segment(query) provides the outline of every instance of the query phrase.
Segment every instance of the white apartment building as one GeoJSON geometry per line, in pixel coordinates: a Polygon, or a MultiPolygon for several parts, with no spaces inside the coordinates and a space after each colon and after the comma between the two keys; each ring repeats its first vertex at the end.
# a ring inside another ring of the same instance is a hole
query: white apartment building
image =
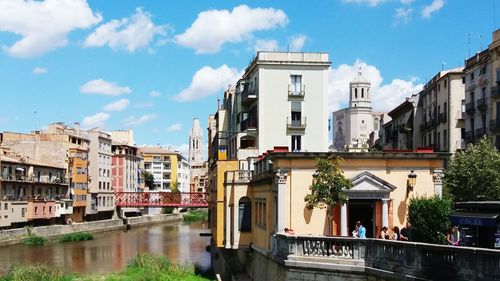
{"type": "Polygon", "coordinates": [[[416,125],[419,129],[415,138],[415,146],[433,147],[435,152],[448,152],[453,153],[457,150],[465,148],[462,135],[464,126],[464,103],[464,97],[465,93],[464,89],[463,72],[463,68],[457,68],[455,69],[440,71],[425,85],[423,90],[419,94],[419,105],[417,111],[416,125]]]}
{"type": "Polygon", "coordinates": [[[188,161],[186,158],[179,154],[178,156],[177,165],[177,174],[178,190],[181,192],[189,192],[190,190],[190,166],[188,161]]]}
{"type": "Polygon", "coordinates": [[[327,53],[258,52],[237,84],[235,90],[230,89],[225,94],[224,107],[226,115],[228,132],[218,132],[218,139],[227,138],[227,156],[232,159],[245,159],[251,156],[256,156],[276,147],[286,148],[290,151],[311,151],[320,152],[328,150],[328,117],[327,106],[328,68],[331,64],[327,53]]]}
{"type": "Polygon", "coordinates": [[[96,129],[91,129],[86,132],[90,141],[89,158],[89,174],[91,179],[89,185],[89,190],[90,196],[87,197],[88,202],[86,210],[86,214],[90,216],[97,215],[100,217],[111,217],[114,210],[114,192],[112,184],[112,142],[111,135],[96,129]]]}
{"type": "Polygon", "coordinates": [[[380,120],[383,113],[372,112],[370,87],[371,83],[358,72],[358,76],[349,84],[350,88],[349,101],[349,107],[344,109],[339,110],[333,113],[333,148],[337,151],[349,150],[358,151],[368,150],[369,146],[368,144],[371,132],[375,138],[371,141],[375,141],[378,137],[380,128],[380,120]]]}

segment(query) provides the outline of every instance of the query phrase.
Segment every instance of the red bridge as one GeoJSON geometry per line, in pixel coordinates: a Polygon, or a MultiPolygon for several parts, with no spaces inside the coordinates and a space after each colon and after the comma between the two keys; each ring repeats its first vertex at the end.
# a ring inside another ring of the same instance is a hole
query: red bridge
{"type": "Polygon", "coordinates": [[[115,192],[115,205],[119,207],[208,207],[208,193],[194,192],[115,192]]]}

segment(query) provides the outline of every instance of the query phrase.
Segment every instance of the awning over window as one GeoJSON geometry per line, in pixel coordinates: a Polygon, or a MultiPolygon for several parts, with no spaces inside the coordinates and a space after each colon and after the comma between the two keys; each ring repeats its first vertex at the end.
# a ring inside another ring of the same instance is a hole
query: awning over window
{"type": "Polygon", "coordinates": [[[497,226],[499,214],[489,213],[471,213],[459,212],[455,212],[450,216],[452,224],[457,225],[465,225],[486,226],[497,226]]]}

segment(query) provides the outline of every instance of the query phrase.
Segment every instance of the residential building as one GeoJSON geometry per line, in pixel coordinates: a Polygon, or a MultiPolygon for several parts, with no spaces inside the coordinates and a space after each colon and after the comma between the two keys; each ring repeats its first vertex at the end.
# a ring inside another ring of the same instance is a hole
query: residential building
{"type": "Polygon", "coordinates": [[[487,77],[488,83],[487,83],[490,90],[491,117],[490,124],[491,139],[494,143],[497,149],[500,149],[500,29],[493,32],[493,41],[488,47],[490,54],[490,66],[485,69],[487,77]]]}
{"type": "Polygon", "coordinates": [[[60,167],[67,167],[70,192],[70,197],[73,201],[73,214],[69,216],[73,222],[84,221],[87,202],[88,185],[89,179],[87,171],[88,167],[88,155],[90,140],[80,132],[79,124],[76,122],[74,127],[70,127],[62,123],[52,123],[44,131],[35,131],[28,134],[8,132],[4,132],[0,134],[1,145],[9,149],[13,153],[34,160],[60,167]]]}
{"type": "Polygon", "coordinates": [[[13,154],[2,154],[0,156],[0,192],[1,196],[0,201],[0,227],[8,227],[21,226],[28,222],[43,224],[54,223],[55,221],[64,222],[67,215],[73,214],[73,203],[69,196],[69,188],[66,176],[66,168],[52,165],[13,154]]]}
{"type": "Polygon", "coordinates": [[[333,112],[333,149],[336,151],[368,151],[370,142],[376,142],[379,135],[380,125],[380,120],[383,114],[378,112],[372,112],[370,83],[362,74],[360,70],[357,77],[349,84],[350,88],[349,97],[349,107],[333,112]],[[370,135],[373,131],[374,138],[370,141],[370,135]]]}
{"type": "MultiPolygon", "coordinates": [[[[180,153],[166,148],[155,146],[139,147],[139,152],[143,159],[144,171],[151,173],[154,177],[154,186],[150,191],[165,191],[170,192],[174,185],[178,190],[179,186],[179,180],[178,176],[179,172],[178,163],[184,163],[181,167],[181,174],[185,175],[186,165],[185,167],[186,160],[180,153]]],[[[187,182],[183,181],[184,185],[187,182]]]]}
{"type": "Polygon", "coordinates": [[[91,179],[89,183],[89,193],[86,211],[86,216],[91,219],[109,219],[112,217],[114,210],[114,192],[112,184],[112,146],[111,135],[96,129],[91,129],[85,132],[90,140],[89,155],[89,175],[91,179]]]}
{"type": "MultiPolygon", "coordinates": [[[[112,167],[111,171],[112,177],[112,187],[114,192],[143,192],[142,179],[140,168],[142,161],[138,151],[138,148],[125,143],[113,142],[112,145],[112,167]]],[[[139,208],[123,208],[123,212],[127,215],[127,213],[136,213],[140,212],[139,208]]]]}
{"type": "Polygon", "coordinates": [[[415,146],[415,129],[417,107],[419,98],[419,95],[413,95],[409,98],[407,98],[404,102],[388,113],[390,121],[387,122],[382,125],[382,130],[380,130],[380,147],[384,150],[391,149],[414,150],[415,146]]]}
{"type": "Polygon", "coordinates": [[[191,175],[190,166],[188,160],[182,154],[178,154],[177,157],[177,168],[178,190],[181,192],[189,192],[190,190],[190,186],[191,182],[190,175],[191,175]]]}

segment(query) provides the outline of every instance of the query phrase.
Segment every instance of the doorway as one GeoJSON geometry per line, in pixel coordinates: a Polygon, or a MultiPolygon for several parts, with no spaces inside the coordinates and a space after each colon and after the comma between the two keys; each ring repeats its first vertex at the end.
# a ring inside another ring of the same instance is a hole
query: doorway
{"type": "Polygon", "coordinates": [[[357,221],[361,221],[362,225],[366,228],[366,238],[374,238],[375,220],[374,214],[374,210],[375,204],[373,200],[360,200],[350,199],[348,203],[348,212],[349,234],[351,237],[352,232],[355,228],[357,221]]]}

